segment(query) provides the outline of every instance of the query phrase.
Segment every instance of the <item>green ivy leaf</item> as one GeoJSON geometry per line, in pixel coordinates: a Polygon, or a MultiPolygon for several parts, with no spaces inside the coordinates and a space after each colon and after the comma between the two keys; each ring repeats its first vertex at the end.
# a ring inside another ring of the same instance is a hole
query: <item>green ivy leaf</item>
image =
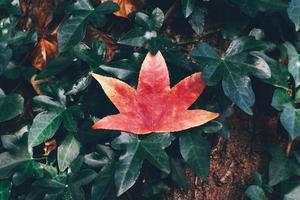
{"type": "Polygon", "coordinates": [[[142,148],[143,154],[148,161],[155,166],[164,172],[168,174],[170,171],[169,159],[167,154],[164,150],[165,148],[171,144],[171,138],[170,134],[166,134],[160,135],[156,134],[152,134],[142,141],[142,148]]]}
{"type": "Polygon", "coordinates": [[[58,164],[60,171],[63,171],[68,168],[73,160],[76,159],[79,154],[80,148],[80,143],[76,140],[74,136],[70,135],[68,135],[64,140],[60,146],[58,148],[58,154],[57,156],[58,164]]]}
{"type": "Polygon", "coordinates": [[[1,180],[0,183],[0,199],[3,200],[9,200],[10,198],[12,183],[9,181],[5,180],[1,180]]]}
{"type": "Polygon", "coordinates": [[[298,87],[300,84],[300,55],[299,55],[296,57],[292,58],[289,62],[288,69],[290,73],[293,77],[295,82],[295,86],[298,87]]]}
{"type": "MultiPolygon", "coordinates": [[[[265,61],[268,65],[271,71],[271,78],[267,79],[263,79],[264,82],[274,85],[275,87],[288,88],[289,86],[289,82],[290,76],[288,71],[285,65],[280,64],[277,60],[273,59],[262,52],[255,51],[250,53],[253,54],[257,55],[265,61]]],[[[261,76],[258,76],[258,78],[261,78],[261,76]]],[[[267,72],[265,75],[268,76],[267,72]]]]}
{"type": "Polygon", "coordinates": [[[13,173],[16,168],[17,167],[21,164],[31,159],[30,157],[25,157],[22,155],[15,154],[10,152],[2,152],[4,153],[0,153],[0,158],[1,164],[0,171],[1,173],[0,178],[8,178],[13,173]]]}
{"type": "Polygon", "coordinates": [[[137,47],[143,47],[144,45],[147,41],[151,41],[151,39],[156,38],[158,34],[156,33],[159,31],[163,24],[164,19],[164,15],[162,11],[158,8],[155,8],[152,12],[150,16],[140,12],[136,14],[135,21],[139,26],[136,27],[132,29],[120,38],[118,41],[119,44],[127,45],[137,47]]]}
{"type": "Polygon", "coordinates": [[[259,12],[271,12],[283,10],[287,8],[287,2],[283,0],[230,0],[233,2],[239,5],[241,10],[246,14],[252,17],[256,16],[258,13],[259,12]]]}
{"type": "Polygon", "coordinates": [[[55,76],[65,71],[69,68],[75,66],[73,65],[77,65],[76,64],[75,60],[74,62],[71,57],[59,57],[55,59],[49,61],[46,69],[42,71],[36,76],[36,80],[47,78],[53,76],[55,76]]]}
{"type": "Polygon", "coordinates": [[[295,200],[299,198],[300,194],[300,187],[299,185],[297,186],[290,191],[286,194],[284,196],[284,200],[295,200]]]}
{"type": "Polygon", "coordinates": [[[106,197],[113,187],[114,181],[114,174],[115,170],[114,165],[108,165],[104,167],[103,167],[97,176],[92,187],[91,194],[91,199],[94,200],[102,200],[106,197]]]}
{"type": "Polygon", "coordinates": [[[159,31],[163,24],[164,20],[164,14],[162,10],[158,8],[155,8],[152,12],[150,18],[150,22],[151,22],[150,26],[150,30],[159,31]]]}
{"type": "Polygon", "coordinates": [[[300,84],[300,56],[295,48],[291,43],[287,42],[286,42],[283,44],[287,51],[288,57],[289,58],[288,69],[289,73],[293,76],[295,82],[295,86],[298,87],[300,84]]]}
{"type": "Polygon", "coordinates": [[[95,152],[88,154],[84,156],[84,160],[85,164],[89,165],[90,166],[95,168],[99,168],[104,166],[110,163],[110,160],[106,157],[96,152],[95,152]]]}
{"type": "Polygon", "coordinates": [[[276,109],[279,111],[281,111],[287,106],[292,106],[292,97],[288,95],[287,91],[286,91],[283,89],[279,88],[275,90],[273,96],[271,105],[276,109]]]}
{"type": "Polygon", "coordinates": [[[116,168],[115,177],[114,175],[117,192],[117,196],[121,195],[134,185],[134,184],[139,176],[143,161],[141,153],[139,149],[140,149],[140,142],[136,142],[138,143],[134,143],[127,146],[126,153],[120,157],[116,168]]]}
{"type": "Polygon", "coordinates": [[[284,152],[282,149],[277,149],[273,148],[269,150],[272,156],[272,160],[270,161],[269,168],[269,185],[272,186],[276,185],[282,181],[287,180],[290,176],[291,175],[289,165],[289,161],[284,152]]]}
{"type": "Polygon", "coordinates": [[[181,0],[182,11],[185,18],[189,17],[191,15],[195,8],[195,2],[197,1],[193,0],[181,0]]]}
{"type": "Polygon", "coordinates": [[[157,134],[150,135],[141,140],[135,135],[126,133],[122,133],[121,135],[112,141],[113,148],[118,149],[126,149],[125,154],[120,157],[116,167],[115,178],[115,182],[118,196],[119,196],[128,190],[136,181],[140,173],[141,168],[145,157],[149,162],[163,171],[167,173],[170,173],[169,160],[167,155],[164,151],[165,148],[171,144],[172,136],[171,138],[170,134],[156,135],[157,134]]]}
{"type": "Polygon", "coordinates": [[[12,52],[11,47],[10,49],[6,43],[4,43],[0,42],[0,75],[4,72],[12,56],[12,52]]]}
{"type": "Polygon", "coordinates": [[[148,15],[144,13],[140,12],[136,13],[135,18],[135,23],[136,23],[141,26],[146,30],[151,31],[159,31],[163,24],[164,20],[164,14],[162,10],[158,8],[156,8],[152,11],[151,15],[148,15]]]}
{"type": "Polygon", "coordinates": [[[82,40],[85,35],[87,18],[89,17],[90,13],[88,12],[83,12],[76,15],[73,15],[64,22],[61,27],[58,33],[58,38],[59,52],[63,52],[67,50],[72,46],[76,44],[82,40]]]}
{"type": "Polygon", "coordinates": [[[253,114],[252,111],[251,106],[254,104],[255,100],[255,96],[251,86],[251,81],[249,77],[247,76],[240,76],[233,73],[229,73],[227,77],[228,78],[223,79],[222,84],[225,95],[239,106],[242,110],[251,115],[253,114]]]}
{"type": "MultiPolygon", "coordinates": [[[[226,55],[224,55],[224,58],[230,58],[232,62],[236,62],[237,61],[233,59],[237,57],[235,56],[240,56],[244,54],[245,53],[247,53],[255,51],[263,51],[270,50],[275,48],[274,44],[260,40],[256,40],[253,36],[244,36],[236,39],[231,42],[227,50],[226,51],[226,55]]],[[[240,57],[243,61],[242,57],[240,57]]]]}
{"type": "Polygon", "coordinates": [[[254,51],[249,54],[257,58],[255,59],[254,63],[255,67],[252,69],[251,74],[257,77],[258,78],[263,79],[267,79],[271,78],[272,74],[271,75],[271,70],[269,65],[264,59],[264,57],[261,52],[258,52],[254,51]]]}
{"type": "Polygon", "coordinates": [[[51,110],[55,110],[64,108],[64,104],[63,106],[60,102],[54,101],[51,97],[44,95],[38,95],[40,96],[35,96],[33,99],[34,103],[38,105],[43,108],[51,110]]]}
{"type": "Polygon", "coordinates": [[[122,59],[124,60],[115,61],[105,64],[99,66],[99,68],[109,74],[113,75],[118,78],[122,80],[129,80],[132,76],[137,74],[138,72],[138,68],[136,68],[134,63],[130,60],[126,59],[122,59]]]}
{"type": "Polygon", "coordinates": [[[77,1],[73,4],[72,9],[76,11],[93,11],[94,9],[92,5],[90,4],[89,0],[79,0],[77,1]]]}
{"type": "Polygon", "coordinates": [[[209,85],[215,85],[222,79],[222,83],[223,89],[227,97],[233,101],[238,106],[244,111],[249,114],[252,114],[251,105],[252,107],[255,101],[255,96],[251,85],[251,81],[248,75],[253,75],[262,78],[271,78],[271,71],[268,65],[258,51],[264,51],[274,47],[272,44],[261,41],[259,41],[252,37],[241,37],[232,41],[223,58],[219,57],[215,50],[208,45],[204,43],[199,44],[190,54],[201,64],[205,66],[203,70],[203,80],[209,85]]]}
{"type": "Polygon", "coordinates": [[[291,0],[287,9],[287,11],[288,15],[291,20],[295,25],[295,28],[297,32],[300,28],[300,1],[296,0],[291,0]]]}
{"type": "Polygon", "coordinates": [[[222,61],[220,60],[219,56],[215,50],[211,46],[206,43],[200,43],[191,53],[194,59],[195,59],[205,66],[203,70],[203,74],[202,75],[205,82],[209,85],[214,85],[218,83],[222,78],[222,70],[219,70],[222,61]]]}
{"type": "Polygon", "coordinates": [[[102,167],[102,168],[98,173],[92,186],[91,193],[91,199],[94,200],[101,200],[105,198],[110,192],[113,188],[114,184],[114,178],[116,163],[114,159],[114,153],[112,149],[110,147],[102,145],[98,145],[96,146],[97,152],[92,153],[85,156],[85,164],[86,163],[93,167],[102,167]],[[93,158],[91,158],[90,155],[93,155],[93,158]]]}
{"type": "Polygon", "coordinates": [[[172,180],[178,185],[185,191],[188,191],[188,181],[185,173],[186,173],[185,167],[184,169],[182,162],[178,159],[174,158],[171,157],[170,161],[171,165],[171,173],[170,175],[172,180]]]}
{"type": "Polygon", "coordinates": [[[100,12],[104,14],[108,14],[113,13],[119,10],[119,8],[118,4],[114,3],[111,1],[106,1],[108,2],[104,2],[99,5],[95,10],[97,11],[95,12],[100,12]]]}
{"type": "Polygon", "coordinates": [[[119,44],[127,45],[130,46],[143,47],[144,44],[147,40],[157,36],[157,33],[154,31],[146,31],[142,28],[138,28],[140,27],[132,29],[131,30],[121,37],[118,41],[119,44]]]}
{"type": "Polygon", "coordinates": [[[188,21],[194,31],[199,35],[204,32],[205,18],[206,10],[202,8],[196,8],[195,10],[190,16],[188,21]]]}
{"type": "Polygon", "coordinates": [[[77,58],[78,58],[92,66],[97,66],[103,63],[104,60],[106,55],[106,50],[107,50],[104,43],[102,42],[94,42],[91,48],[82,42],[78,44],[73,48],[73,52],[77,58]]]}
{"type": "Polygon", "coordinates": [[[205,179],[208,175],[209,171],[209,164],[210,144],[198,133],[185,133],[180,136],[179,140],[180,148],[180,152],[183,158],[186,162],[193,170],[198,176],[205,179]]]}
{"type": "Polygon", "coordinates": [[[156,183],[146,183],[142,192],[142,197],[146,198],[147,199],[161,199],[163,198],[163,194],[169,191],[170,189],[166,184],[161,181],[162,182],[156,183]]]}
{"type": "Polygon", "coordinates": [[[71,176],[68,181],[70,185],[72,185],[76,187],[88,185],[90,183],[96,178],[97,174],[94,170],[90,169],[84,169],[74,174],[73,175],[75,176],[71,176]]]}
{"type": "Polygon", "coordinates": [[[0,40],[3,41],[7,41],[9,44],[9,39],[10,41],[12,36],[13,37],[14,30],[17,24],[17,18],[10,15],[9,17],[4,17],[0,19],[0,27],[1,31],[0,32],[0,40]]]}
{"type": "Polygon", "coordinates": [[[289,42],[284,42],[283,45],[286,49],[288,58],[290,59],[296,56],[298,56],[298,53],[295,47],[289,42]]]}
{"type": "Polygon", "coordinates": [[[14,118],[20,114],[23,113],[24,107],[24,100],[22,96],[17,94],[9,95],[6,96],[0,88],[0,111],[1,109],[0,116],[0,122],[6,121],[14,118]]]}
{"type": "Polygon", "coordinates": [[[120,136],[114,139],[111,143],[111,144],[113,148],[118,150],[125,149],[129,145],[133,145],[140,142],[137,136],[132,134],[127,134],[129,133],[122,132],[120,136]]]}
{"type": "Polygon", "coordinates": [[[7,151],[0,153],[0,179],[4,179],[9,177],[15,172],[16,168],[25,163],[28,161],[32,160],[32,157],[31,152],[28,151],[27,138],[27,134],[24,134],[23,131],[21,133],[17,132],[16,134],[12,135],[5,135],[1,136],[1,141],[3,145],[3,147],[7,149],[7,151]]]}
{"type": "Polygon", "coordinates": [[[261,174],[256,171],[253,173],[254,183],[256,185],[261,186],[265,183],[263,183],[263,178],[261,174]]]}
{"type": "Polygon", "coordinates": [[[245,192],[245,194],[249,199],[254,200],[266,200],[268,199],[265,194],[263,189],[260,186],[256,185],[253,185],[249,186],[245,192]]]}
{"type": "Polygon", "coordinates": [[[81,41],[85,37],[86,26],[89,21],[97,21],[96,25],[97,24],[104,25],[104,23],[102,24],[101,20],[105,22],[107,20],[103,14],[110,13],[117,11],[118,7],[115,3],[109,2],[101,3],[95,10],[89,2],[89,0],[80,0],[75,2],[72,8],[72,14],[62,25],[58,33],[58,40],[59,52],[63,52],[67,51],[70,47],[75,45],[81,41]]]}
{"type": "MultiPolygon", "coordinates": [[[[84,199],[85,199],[85,193],[82,187],[80,186],[75,185],[71,185],[69,186],[67,191],[65,190],[63,191],[65,191],[70,195],[69,199],[79,200],[84,199]]],[[[69,197],[64,197],[67,195],[60,195],[64,198],[68,198],[69,197]]]]}
{"type": "Polygon", "coordinates": [[[286,106],[281,114],[280,119],[280,121],[284,128],[287,130],[290,137],[293,140],[298,137],[300,136],[300,109],[296,109],[295,107],[290,105],[291,106],[286,106]]]}
{"type": "Polygon", "coordinates": [[[223,128],[223,124],[217,121],[211,121],[203,125],[202,129],[204,133],[215,133],[219,131],[223,128]]]}
{"type": "Polygon", "coordinates": [[[13,183],[14,185],[18,186],[22,184],[26,181],[32,177],[38,178],[42,178],[45,174],[45,170],[44,169],[45,165],[32,160],[33,161],[29,161],[22,163],[18,166],[18,170],[13,175],[13,179],[12,177],[13,183]]]}
{"type": "Polygon", "coordinates": [[[35,118],[34,118],[32,126],[29,131],[28,142],[29,146],[33,147],[38,145],[44,142],[54,136],[55,133],[58,129],[62,121],[63,111],[47,111],[39,113],[35,118]]]}
{"type": "Polygon", "coordinates": [[[63,189],[67,186],[65,184],[61,182],[54,179],[46,178],[42,178],[37,180],[31,185],[38,187],[38,188],[42,188],[47,190],[51,189],[49,190],[58,189],[63,189]]]}
{"type": "Polygon", "coordinates": [[[67,109],[64,113],[63,115],[63,119],[62,119],[64,127],[70,132],[77,132],[78,128],[77,126],[77,122],[73,115],[71,111],[67,109]]]}

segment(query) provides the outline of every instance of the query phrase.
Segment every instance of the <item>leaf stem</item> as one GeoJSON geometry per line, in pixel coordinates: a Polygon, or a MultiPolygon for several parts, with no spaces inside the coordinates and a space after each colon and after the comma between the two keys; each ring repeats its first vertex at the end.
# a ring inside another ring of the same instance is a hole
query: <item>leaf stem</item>
{"type": "Polygon", "coordinates": [[[290,140],[287,145],[286,150],[286,156],[289,157],[290,155],[293,143],[293,142],[294,141],[290,140]]]}
{"type": "Polygon", "coordinates": [[[171,14],[176,7],[179,2],[179,0],[176,0],[170,7],[167,11],[165,15],[165,21],[169,18],[171,14]]]}
{"type": "Polygon", "coordinates": [[[204,31],[201,35],[201,37],[199,38],[193,39],[195,40],[191,40],[175,43],[178,45],[185,45],[195,43],[200,41],[200,38],[201,38],[206,36],[212,34],[216,33],[222,30],[222,28],[216,28],[218,29],[209,30],[205,32],[204,31]]]}

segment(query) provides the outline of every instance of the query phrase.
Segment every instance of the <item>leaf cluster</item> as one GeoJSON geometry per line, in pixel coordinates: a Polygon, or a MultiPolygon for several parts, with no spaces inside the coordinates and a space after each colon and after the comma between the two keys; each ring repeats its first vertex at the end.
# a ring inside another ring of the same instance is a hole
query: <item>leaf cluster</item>
{"type": "Polygon", "coordinates": [[[230,140],[230,133],[227,120],[236,109],[240,109],[247,114],[254,115],[260,110],[259,104],[266,101],[264,111],[277,113],[285,135],[289,141],[289,152],[274,147],[268,148],[270,159],[268,173],[261,175],[255,172],[253,183],[244,188],[246,197],[253,200],[264,200],[275,196],[286,200],[298,198],[300,193],[300,183],[297,178],[300,174],[300,154],[298,141],[300,134],[300,58],[299,53],[300,2],[296,0],[204,0],[159,1],[135,0],[137,10],[132,12],[126,18],[114,15],[121,8],[116,0],[102,2],[90,0],[63,1],[56,7],[52,8],[53,15],[51,23],[60,24],[57,35],[58,55],[48,61],[45,68],[41,71],[33,67],[30,56],[40,37],[36,30],[23,31],[24,23],[22,6],[15,1],[4,0],[0,2],[0,136],[0,200],[17,199],[21,200],[48,199],[161,199],[172,187],[178,187],[184,191],[188,191],[188,182],[185,172],[186,167],[190,168],[202,179],[208,178],[212,142],[211,138],[220,137],[230,140]],[[94,122],[103,117],[118,112],[91,76],[92,72],[117,78],[135,87],[141,63],[148,51],[155,53],[161,50],[169,67],[171,84],[175,84],[184,77],[194,72],[202,72],[202,77],[208,86],[203,95],[193,106],[220,113],[220,117],[202,126],[177,133],[152,134],[145,136],[139,136],[123,132],[90,129],[94,122]],[[268,86],[268,91],[264,91],[257,86],[268,86]]]}

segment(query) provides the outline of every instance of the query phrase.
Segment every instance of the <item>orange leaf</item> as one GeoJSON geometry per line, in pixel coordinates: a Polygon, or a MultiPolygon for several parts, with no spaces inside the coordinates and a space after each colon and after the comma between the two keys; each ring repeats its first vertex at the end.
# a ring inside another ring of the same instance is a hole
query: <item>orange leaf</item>
{"type": "Polygon", "coordinates": [[[133,88],[127,84],[117,79],[95,74],[91,74],[99,82],[106,94],[120,112],[119,114],[107,116],[95,123],[92,128],[97,129],[102,129],[119,130],[139,134],[147,134],[153,132],[173,132],[191,128],[204,124],[211,120],[215,119],[220,114],[202,110],[187,110],[196,100],[200,95],[204,89],[205,85],[201,78],[201,73],[195,73],[185,78],[172,88],[170,88],[169,75],[165,61],[160,52],[155,55],[148,53],[141,67],[137,89],[133,88]]]}
{"type": "MultiPolygon", "coordinates": [[[[125,17],[127,18],[130,13],[135,11],[136,10],[136,6],[133,1],[134,0],[112,0],[113,2],[118,4],[120,8],[119,11],[118,11],[114,13],[116,16],[125,17]]],[[[109,0],[101,0],[102,3],[107,1],[109,0]]]]}
{"type": "Polygon", "coordinates": [[[38,41],[32,53],[32,65],[36,68],[40,70],[43,70],[45,67],[47,62],[51,59],[55,58],[58,53],[57,36],[57,32],[58,28],[56,28],[53,32],[48,35],[44,36],[43,35],[39,36],[38,41]]]}
{"type": "MultiPolygon", "coordinates": [[[[58,53],[57,36],[58,26],[56,26],[56,28],[50,30],[49,27],[53,17],[52,14],[54,8],[53,7],[50,1],[41,1],[35,5],[32,9],[33,9],[33,14],[36,25],[36,27],[35,28],[38,34],[38,40],[32,53],[31,52],[32,64],[36,69],[43,70],[46,66],[47,63],[50,59],[55,58],[58,53]]],[[[23,10],[26,11],[26,9],[24,6],[23,10]]]]}

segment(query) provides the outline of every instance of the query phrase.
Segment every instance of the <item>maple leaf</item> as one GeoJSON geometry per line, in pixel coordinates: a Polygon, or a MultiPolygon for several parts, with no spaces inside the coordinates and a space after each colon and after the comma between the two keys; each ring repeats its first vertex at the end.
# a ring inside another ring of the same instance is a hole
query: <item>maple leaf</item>
{"type": "Polygon", "coordinates": [[[139,134],[147,134],[153,132],[173,132],[191,128],[204,124],[211,120],[215,119],[220,114],[202,110],[187,110],[196,100],[200,95],[204,89],[205,85],[201,78],[201,73],[195,73],[185,78],[172,88],[170,88],[169,75],[165,61],[161,53],[159,52],[155,55],[148,53],[142,65],[140,72],[137,89],[133,88],[127,84],[117,79],[96,74],[92,74],[95,79],[99,82],[106,94],[120,112],[119,114],[104,117],[93,125],[92,129],[102,129],[119,130],[139,134]]]}
{"type": "MultiPolygon", "coordinates": [[[[136,6],[133,1],[134,0],[111,0],[115,3],[118,4],[120,8],[119,11],[118,11],[114,13],[116,16],[125,17],[127,18],[130,13],[135,11],[136,10],[136,6]]],[[[101,3],[108,1],[109,0],[101,0],[101,3]]]]}

